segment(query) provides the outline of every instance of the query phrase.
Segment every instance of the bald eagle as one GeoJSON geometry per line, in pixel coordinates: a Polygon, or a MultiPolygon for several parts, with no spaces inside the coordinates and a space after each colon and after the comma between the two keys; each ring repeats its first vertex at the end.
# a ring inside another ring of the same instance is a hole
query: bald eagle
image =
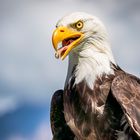
{"type": "Polygon", "coordinates": [[[88,14],[80,12],[76,12],[65,16],[60,20],[58,22],[52,36],[52,40],[54,48],[56,51],[56,57],[64,60],[67,55],[69,55],[69,62],[67,75],[64,90],[59,90],[55,92],[52,98],[50,115],[52,132],[53,134],[53,140],[140,140],[140,79],[132,75],[127,73],[120,68],[116,63],[113,57],[107,34],[105,27],[102,23],[98,18],[88,14]]]}

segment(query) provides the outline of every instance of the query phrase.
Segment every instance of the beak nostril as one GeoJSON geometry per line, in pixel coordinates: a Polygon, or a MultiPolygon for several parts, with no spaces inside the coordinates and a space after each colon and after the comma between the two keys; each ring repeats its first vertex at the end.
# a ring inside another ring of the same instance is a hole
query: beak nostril
{"type": "Polygon", "coordinates": [[[63,28],[62,30],[61,28],[60,32],[64,32],[63,28]]]}

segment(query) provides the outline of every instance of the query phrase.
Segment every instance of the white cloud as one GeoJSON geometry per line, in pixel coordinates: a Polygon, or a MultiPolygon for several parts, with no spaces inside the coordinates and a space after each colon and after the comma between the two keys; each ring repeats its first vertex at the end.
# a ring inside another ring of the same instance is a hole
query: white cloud
{"type": "Polygon", "coordinates": [[[17,104],[15,99],[12,97],[1,97],[0,100],[0,116],[6,114],[8,112],[10,112],[16,109],[17,108],[17,104]]]}
{"type": "Polygon", "coordinates": [[[7,140],[52,140],[52,137],[49,126],[46,125],[49,124],[45,121],[43,122],[39,125],[37,129],[32,136],[23,136],[19,134],[13,136],[9,136],[7,140]]]}
{"type": "Polygon", "coordinates": [[[43,122],[39,127],[36,132],[34,136],[33,135],[32,140],[51,140],[52,138],[51,132],[50,131],[50,127],[47,126],[46,122],[43,122]]]}

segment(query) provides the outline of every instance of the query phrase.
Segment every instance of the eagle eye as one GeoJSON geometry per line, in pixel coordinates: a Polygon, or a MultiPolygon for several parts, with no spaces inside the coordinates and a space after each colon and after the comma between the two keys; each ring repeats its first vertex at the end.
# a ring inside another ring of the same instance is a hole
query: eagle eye
{"type": "Polygon", "coordinates": [[[79,30],[83,28],[83,22],[81,20],[75,23],[75,27],[78,31],[79,30]]]}

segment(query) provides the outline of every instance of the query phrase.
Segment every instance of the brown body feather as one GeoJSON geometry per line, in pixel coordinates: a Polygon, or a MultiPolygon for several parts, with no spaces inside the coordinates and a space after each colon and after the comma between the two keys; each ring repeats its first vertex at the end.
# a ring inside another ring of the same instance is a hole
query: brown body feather
{"type": "MultiPolygon", "coordinates": [[[[140,79],[136,78],[136,77],[126,73],[117,67],[113,66],[115,73],[114,75],[103,75],[95,81],[93,91],[89,88],[84,80],[78,84],[74,84],[75,78],[73,75],[70,82],[65,88],[63,95],[63,101],[62,103],[64,107],[61,111],[65,113],[60,117],[64,116],[65,125],[71,129],[64,134],[68,136],[72,135],[71,139],[76,140],[138,140],[140,135],[140,79]]],[[[62,131],[67,129],[61,127],[62,131]]],[[[50,122],[53,124],[55,119],[50,122]]],[[[55,114],[52,110],[52,114],[55,114]]],[[[53,133],[54,131],[54,125],[53,127],[53,133]]],[[[55,140],[60,140],[56,138],[55,140]]]]}

